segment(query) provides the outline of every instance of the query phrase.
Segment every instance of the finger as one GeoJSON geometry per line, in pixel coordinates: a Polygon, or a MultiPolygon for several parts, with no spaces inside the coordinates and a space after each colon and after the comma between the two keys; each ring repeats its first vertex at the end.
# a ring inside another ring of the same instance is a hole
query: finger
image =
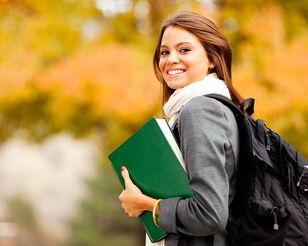
{"type": "Polygon", "coordinates": [[[130,178],[128,170],[123,166],[121,168],[121,173],[125,183],[125,188],[127,189],[130,185],[134,184],[133,183],[130,178]]]}
{"type": "Polygon", "coordinates": [[[122,191],[118,198],[120,198],[118,199],[122,202],[124,195],[124,191],[122,191]]]}

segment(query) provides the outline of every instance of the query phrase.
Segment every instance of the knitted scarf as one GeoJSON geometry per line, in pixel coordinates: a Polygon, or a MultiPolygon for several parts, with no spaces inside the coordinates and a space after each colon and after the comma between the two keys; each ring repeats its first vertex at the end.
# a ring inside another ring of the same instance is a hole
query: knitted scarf
{"type": "Polygon", "coordinates": [[[219,94],[225,96],[231,100],[231,97],[228,89],[224,81],[219,79],[218,78],[216,73],[209,74],[203,79],[199,81],[191,83],[184,87],[176,90],[174,92],[170,97],[168,101],[164,104],[163,109],[165,114],[169,119],[169,125],[172,126],[177,119],[180,111],[183,106],[193,98],[197,96],[201,96],[212,93],[219,94]]]}

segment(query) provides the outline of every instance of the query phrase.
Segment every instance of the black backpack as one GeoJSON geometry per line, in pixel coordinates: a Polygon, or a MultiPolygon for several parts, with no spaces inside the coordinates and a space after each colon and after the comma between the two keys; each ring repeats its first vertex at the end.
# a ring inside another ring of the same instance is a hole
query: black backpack
{"type": "Polygon", "coordinates": [[[237,173],[236,194],[234,199],[229,208],[229,220],[227,225],[227,229],[229,245],[236,246],[301,246],[308,245],[308,164],[302,156],[288,143],[278,134],[266,127],[263,120],[256,120],[251,117],[254,105],[254,99],[245,99],[241,106],[241,111],[231,100],[219,95],[212,94],[206,96],[216,99],[225,105],[234,113],[238,126],[240,134],[240,149],[239,164],[237,173]]]}

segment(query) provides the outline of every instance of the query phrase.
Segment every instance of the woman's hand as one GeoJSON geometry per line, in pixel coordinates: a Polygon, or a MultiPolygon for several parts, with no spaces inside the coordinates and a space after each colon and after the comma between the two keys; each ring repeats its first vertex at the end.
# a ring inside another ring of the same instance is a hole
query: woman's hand
{"type": "Polygon", "coordinates": [[[138,187],[131,181],[128,170],[124,167],[121,167],[122,175],[125,182],[125,190],[120,194],[119,199],[121,203],[121,205],[125,212],[131,217],[137,217],[147,210],[152,211],[152,209],[156,200],[143,194],[142,193],[138,187]]]}

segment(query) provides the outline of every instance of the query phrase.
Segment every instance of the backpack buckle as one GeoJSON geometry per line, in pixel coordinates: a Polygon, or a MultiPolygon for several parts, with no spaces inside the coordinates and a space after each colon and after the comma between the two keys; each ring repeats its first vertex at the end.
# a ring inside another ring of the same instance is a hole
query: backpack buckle
{"type": "Polygon", "coordinates": [[[245,112],[246,113],[250,116],[254,113],[254,105],[255,99],[251,98],[246,98],[248,99],[243,100],[240,106],[241,111],[245,112]]]}

